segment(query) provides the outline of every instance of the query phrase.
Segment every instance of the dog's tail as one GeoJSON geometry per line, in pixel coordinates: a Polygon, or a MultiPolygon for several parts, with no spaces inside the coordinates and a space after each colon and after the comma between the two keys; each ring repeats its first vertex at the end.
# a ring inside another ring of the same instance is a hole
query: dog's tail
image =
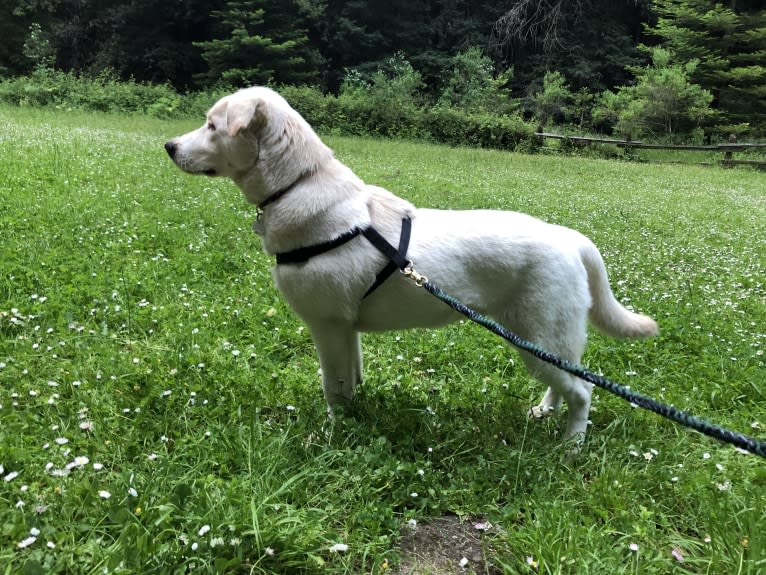
{"type": "Polygon", "coordinates": [[[589,317],[594,326],[607,335],[624,338],[638,338],[659,335],[659,329],[657,323],[650,317],[631,312],[619,303],[614,296],[610,287],[607,272],[601,256],[595,245],[588,241],[580,250],[581,259],[587,271],[590,292],[593,301],[589,313],[589,317]]]}

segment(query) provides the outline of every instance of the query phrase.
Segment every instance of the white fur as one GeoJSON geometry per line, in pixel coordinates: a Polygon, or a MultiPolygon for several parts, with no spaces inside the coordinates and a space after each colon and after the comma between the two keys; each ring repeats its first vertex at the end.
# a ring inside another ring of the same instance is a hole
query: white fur
{"type": "MultiPolygon", "coordinates": [[[[604,333],[619,337],[644,337],[658,334],[657,324],[650,318],[627,311],[612,296],[602,258],[592,242],[576,231],[547,223],[520,213],[483,210],[457,211],[421,209],[379,187],[365,184],[347,167],[338,161],[305,121],[282,97],[267,88],[253,87],[223,98],[211,108],[205,126],[167,142],[166,147],[178,166],[187,172],[230,177],[250,202],[260,203],[276,192],[298,181],[289,193],[265,207],[261,228],[265,250],[272,254],[327,241],[357,226],[373,225],[391,244],[398,245],[402,216],[412,217],[412,235],[408,255],[417,271],[471,307],[498,320],[512,330],[572,362],[579,363],[585,346],[587,318],[604,333]]],[[[366,299],[362,297],[387,260],[364,238],[360,236],[341,247],[301,264],[276,265],[272,273],[279,291],[309,327],[319,355],[325,399],[331,408],[350,400],[363,375],[359,332],[440,326],[460,318],[444,304],[397,273],[366,299]]],[[[533,374],[549,386],[541,403],[529,412],[535,417],[547,416],[568,402],[567,437],[581,439],[586,430],[592,386],[522,352],[523,360],[533,374]]]]}

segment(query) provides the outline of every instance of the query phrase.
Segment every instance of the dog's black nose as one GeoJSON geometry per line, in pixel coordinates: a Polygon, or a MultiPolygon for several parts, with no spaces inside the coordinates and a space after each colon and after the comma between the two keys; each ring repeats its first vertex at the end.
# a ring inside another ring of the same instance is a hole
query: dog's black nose
{"type": "Polygon", "coordinates": [[[164,146],[169,156],[173,159],[175,155],[177,149],[177,145],[171,140],[166,142],[164,146]]]}

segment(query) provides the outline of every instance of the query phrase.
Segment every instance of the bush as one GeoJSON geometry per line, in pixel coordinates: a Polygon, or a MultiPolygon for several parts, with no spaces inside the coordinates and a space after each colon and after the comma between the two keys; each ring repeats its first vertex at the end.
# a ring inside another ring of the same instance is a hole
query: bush
{"type": "Polygon", "coordinates": [[[570,90],[563,75],[559,71],[545,72],[542,90],[536,92],[531,98],[534,110],[534,116],[538,121],[540,126],[545,127],[552,118],[558,121],[568,121],[571,114],[569,108],[570,103],[574,101],[574,96],[570,90]]]}
{"type": "Polygon", "coordinates": [[[492,59],[485,55],[481,48],[473,46],[453,57],[451,62],[452,70],[437,104],[442,107],[463,109],[472,112],[490,112],[509,113],[518,109],[518,102],[511,99],[510,91],[507,87],[508,82],[512,79],[513,69],[508,69],[496,78],[494,77],[492,59]]]}
{"type": "MultiPolygon", "coordinates": [[[[395,60],[393,67],[403,78],[380,73],[374,74],[372,82],[360,81],[348,84],[339,96],[325,95],[318,88],[289,86],[279,88],[280,92],[297,111],[319,132],[353,136],[375,136],[428,141],[456,146],[469,146],[514,150],[519,144],[534,141],[532,126],[517,115],[503,115],[480,111],[472,112],[442,106],[430,108],[417,104],[418,79],[408,67],[395,60]]],[[[190,118],[201,119],[216,100],[232,91],[231,87],[223,85],[205,91],[179,95],[171,86],[119,81],[113,74],[105,73],[91,77],[45,69],[28,76],[0,81],[0,101],[20,106],[43,106],[94,111],[144,114],[160,118],[190,118]]]]}
{"type": "Polygon", "coordinates": [[[133,80],[121,81],[112,73],[105,72],[93,77],[89,77],[47,69],[39,69],[29,76],[8,79],[0,82],[0,101],[22,106],[50,106],[59,108],[106,112],[141,113],[163,118],[176,117],[182,115],[179,109],[182,100],[178,93],[168,85],[157,85],[138,83],[133,80]]]}
{"type": "Polygon", "coordinates": [[[343,132],[352,135],[367,135],[414,139],[419,139],[424,136],[420,131],[420,91],[423,86],[422,78],[400,52],[386,61],[382,67],[368,77],[355,70],[347,71],[337,101],[339,109],[343,111],[343,132]]]}
{"type": "Polygon", "coordinates": [[[691,60],[683,64],[671,64],[671,53],[664,49],[655,47],[650,49],[652,60],[650,66],[631,68],[637,80],[634,85],[618,87],[618,93],[606,92],[600,96],[593,111],[595,121],[613,124],[615,132],[630,136],[663,134],[670,139],[677,133],[693,138],[695,130],[714,121],[717,113],[709,107],[713,98],[711,93],[690,81],[699,61],[691,60]]]}
{"type": "Polygon", "coordinates": [[[337,98],[332,95],[324,95],[319,88],[304,86],[285,86],[278,89],[280,93],[318,132],[337,133],[339,128],[345,121],[345,116],[338,103],[337,98]]]}
{"type": "Polygon", "coordinates": [[[534,133],[534,127],[517,115],[496,115],[478,112],[474,113],[465,113],[454,109],[439,107],[423,112],[424,130],[432,141],[457,146],[466,146],[512,150],[525,141],[531,139],[534,133]]]}

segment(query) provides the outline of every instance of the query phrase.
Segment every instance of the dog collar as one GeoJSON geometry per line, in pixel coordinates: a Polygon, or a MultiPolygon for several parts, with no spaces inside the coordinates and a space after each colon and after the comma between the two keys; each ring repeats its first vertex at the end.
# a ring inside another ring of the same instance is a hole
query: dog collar
{"type": "Polygon", "coordinates": [[[267,206],[279,200],[296,187],[301,182],[313,174],[315,170],[314,169],[310,169],[303,172],[297,179],[287,186],[279,190],[266,198],[264,201],[257,205],[258,209],[262,210],[267,206]]]}

